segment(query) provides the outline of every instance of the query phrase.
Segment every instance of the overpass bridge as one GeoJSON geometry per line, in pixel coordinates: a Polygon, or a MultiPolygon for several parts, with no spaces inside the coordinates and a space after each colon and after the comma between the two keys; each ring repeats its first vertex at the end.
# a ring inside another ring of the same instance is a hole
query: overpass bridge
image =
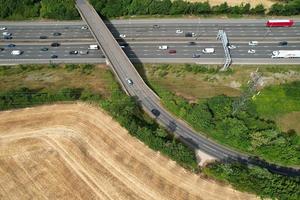
{"type": "Polygon", "coordinates": [[[115,39],[103,21],[92,6],[85,0],[76,0],[76,7],[84,21],[86,22],[90,29],[90,30],[107,58],[107,62],[117,77],[120,83],[127,94],[136,97],[138,101],[145,111],[155,117],[158,123],[165,127],[172,132],[182,141],[196,150],[200,150],[205,153],[220,160],[234,160],[250,164],[259,165],[280,173],[292,175],[300,175],[300,172],[288,168],[272,165],[257,159],[252,159],[247,155],[233,151],[214,142],[192,130],[188,125],[178,120],[167,111],[163,107],[160,103],[159,97],[148,87],[115,39]],[[152,108],[158,110],[160,114],[158,116],[154,116],[151,112],[152,108]],[[133,84],[128,84],[128,79],[132,80],[133,84]]]}

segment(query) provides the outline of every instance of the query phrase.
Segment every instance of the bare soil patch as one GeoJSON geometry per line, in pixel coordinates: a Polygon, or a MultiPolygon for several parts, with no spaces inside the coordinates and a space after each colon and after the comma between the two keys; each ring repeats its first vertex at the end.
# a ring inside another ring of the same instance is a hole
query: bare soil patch
{"type": "Polygon", "coordinates": [[[300,112],[292,112],[279,117],[276,121],[277,121],[279,126],[280,126],[281,130],[285,131],[289,131],[289,130],[293,129],[298,133],[300,133],[300,112]]]}
{"type": "Polygon", "coordinates": [[[85,104],[63,104],[0,112],[0,199],[128,199],[132,200],[151,199],[176,199],[180,200],[187,199],[256,199],[253,195],[239,192],[227,186],[223,186],[213,181],[204,179],[183,169],[174,162],[151,150],[139,141],[128,134],[126,130],[117,123],[108,115],[96,108],[85,104]]]}
{"type": "MultiPolygon", "coordinates": [[[[242,3],[250,3],[251,6],[255,6],[259,4],[263,4],[266,8],[272,7],[270,6],[275,3],[274,1],[270,0],[253,0],[249,1],[245,0],[214,0],[209,0],[207,1],[212,5],[216,5],[223,4],[221,3],[227,2],[228,5],[232,5],[232,6],[236,5],[240,5],[242,3]]],[[[195,2],[206,2],[207,0],[188,0],[186,1],[195,2]]]]}

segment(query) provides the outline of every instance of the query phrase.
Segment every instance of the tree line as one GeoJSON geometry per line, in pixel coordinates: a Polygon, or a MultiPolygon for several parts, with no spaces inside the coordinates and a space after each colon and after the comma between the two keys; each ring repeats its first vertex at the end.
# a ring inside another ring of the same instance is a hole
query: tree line
{"type": "MultiPolygon", "coordinates": [[[[251,7],[250,3],[243,3],[239,5],[230,6],[225,2],[219,5],[212,6],[207,2],[189,2],[182,0],[177,0],[173,1],[169,0],[89,0],[99,14],[108,18],[132,15],[218,15],[222,14],[229,15],[262,15],[266,14],[273,15],[283,15],[287,16],[300,14],[300,0],[283,1],[272,5],[270,9],[268,10],[261,4],[251,7]]],[[[74,0],[16,0],[12,1],[6,0],[0,0],[1,9],[0,10],[0,19],[11,19],[18,20],[22,19],[41,18],[65,20],[79,19],[79,14],[74,6],[75,2],[74,0]]]]}
{"type": "Polygon", "coordinates": [[[211,6],[208,1],[206,2],[190,2],[182,0],[173,0],[175,1],[167,0],[90,0],[91,3],[97,11],[101,15],[108,18],[115,17],[131,15],[217,15],[222,14],[229,15],[227,14],[240,15],[262,15],[266,14],[275,15],[283,15],[287,16],[300,14],[300,0],[284,1],[280,3],[276,3],[268,10],[261,4],[251,7],[250,3],[243,3],[239,5],[230,6],[225,2],[219,5],[211,6]]]}
{"type": "Polygon", "coordinates": [[[37,18],[44,18],[51,19],[66,20],[79,19],[79,14],[75,7],[74,0],[0,0],[1,9],[0,10],[0,19],[10,19],[17,20],[37,18]]]}

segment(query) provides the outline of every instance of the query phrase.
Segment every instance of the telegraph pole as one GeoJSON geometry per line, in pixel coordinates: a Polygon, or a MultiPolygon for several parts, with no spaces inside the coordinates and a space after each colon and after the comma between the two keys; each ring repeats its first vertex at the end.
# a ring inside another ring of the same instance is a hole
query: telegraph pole
{"type": "Polygon", "coordinates": [[[248,100],[255,97],[255,96],[260,94],[259,87],[260,87],[264,84],[262,79],[262,75],[258,72],[258,67],[256,71],[251,73],[250,75],[250,79],[247,83],[247,87],[246,89],[238,99],[233,102],[233,111],[232,113],[233,115],[243,107],[248,100]]]}

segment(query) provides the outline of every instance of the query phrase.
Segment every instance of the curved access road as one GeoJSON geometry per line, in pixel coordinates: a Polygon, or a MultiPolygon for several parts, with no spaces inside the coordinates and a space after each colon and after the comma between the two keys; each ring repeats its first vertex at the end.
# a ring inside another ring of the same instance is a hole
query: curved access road
{"type": "Polygon", "coordinates": [[[159,97],[147,86],[136,70],[107,27],[91,5],[85,0],[76,0],[76,6],[83,19],[86,21],[93,35],[101,47],[109,62],[113,71],[114,71],[124,90],[130,95],[136,98],[146,112],[151,113],[151,109],[158,109],[159,114],[156,118],[157,122],[166,127],[185,143],[194,148],[199,149],[208,154],[221,160],[234,160],[266,167],[270,170],[289,175],[300,175],[300,171],[288,168],[274,166],[256,159],[252,159],[247,155],[231,150],[212,141],[191,129],[188,125],[178,120],[167,111],[163,107],[160,103],[159,97]],[[129,84],[128,79],[132,80],[133,84],[129,84]]]}

